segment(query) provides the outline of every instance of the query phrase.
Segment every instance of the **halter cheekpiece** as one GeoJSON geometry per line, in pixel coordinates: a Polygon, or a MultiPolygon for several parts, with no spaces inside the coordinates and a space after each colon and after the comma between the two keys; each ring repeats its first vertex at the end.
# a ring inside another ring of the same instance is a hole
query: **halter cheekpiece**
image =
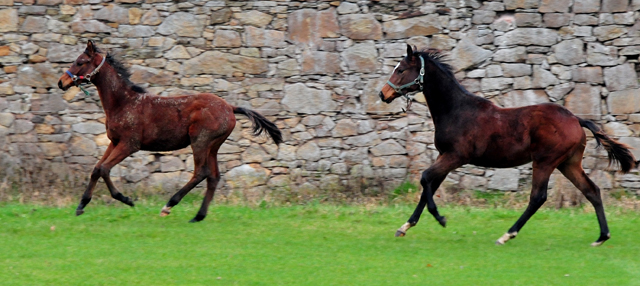
{"type": "Polygon", "coordinates": [[[106,57],[107,56],[103,56],[103,58],[100,64],[90,73],[83,76],[82,75],[78,76],[73,74],[68,70],[67,69],[66,74],[70,76],[76,86],[77,86],[88,96],[90,95],[88,91],[85,90],[82,86],[84,80],[89,81],[90,81],[91,77],[98,73],[100,69],[103,65],[105,63],[106,57]]]}
{"type": "Polygon", "coordinates": [[[420,88],[421,91],[424,80],[425,68],[424,60],[422,56],[419,56],[421,63],[421,67],[419,75],[412,81],[403,85],[399,86],[399,87],[391,82],[389,79],[386,83],[391,87],[399,94],[404,97],[408,100],[410,100],[409,95],[408,93],[401,91],[404,89],[412,86],[418,84],[420,88]]]}

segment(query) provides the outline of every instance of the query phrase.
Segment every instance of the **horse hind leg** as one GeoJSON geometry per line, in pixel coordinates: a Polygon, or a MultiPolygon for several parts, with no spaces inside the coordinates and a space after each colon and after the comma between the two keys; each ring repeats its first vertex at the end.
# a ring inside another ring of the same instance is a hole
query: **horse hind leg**
{"type": "MultiPolygon", "coordinates": [[[[216,188],[220,180],[220,173],[217,160],[217,153],[219,148],[221,144],[217,144],[211,150],[207,162],[209,170],[210,171],[207,177],[207,189],[200,208],[195,217],[190,221],[191,223],[196,222],[202,221],[206,217],[210,203],[214,196],[216,188]]],[[[224,142],[225,137],[221,142],[224,142]]]]}
{"type": "Polygon", "coordinates": [[[600,246],[607,240],[610,238],[610,234],[606,218],[599,188],[586,174],[582,168],[581,163],[581,156],[577,162],[569,162],[562,165],[558,168],[563,174],[566,177],[579,189],[594,207],[600,228],[600,235],[597,241],[593,242],[591,246],[600,246]]]}
{"type": "Polygon", "coordinates": [[[161,209],[160,216],[166,216],[170,214],[172,208],[176,205],[198,184],[207,177],[209,171],[205,165],[206,159],[206,149],[200,148],[196,146],[192,146],[193,150],[194,160],[194,173],[191,179],[177,192],[172,196],[165,206],[161,209]]]}
{"type": "Polygon", "coordinates": [[[530,200],[527,208],[521,216],[511,228],[502,236],[496,241],[496,245],[502,245],[511,239],[515,238],[520,230],[544,203],[547,198],[547,191],[549,178],[555,166],[551,166],[548,164],[544,164],[544,166],[539,166],[542,164],[534,162],[532,185],[532,190],[530,196],[530,200]]]}

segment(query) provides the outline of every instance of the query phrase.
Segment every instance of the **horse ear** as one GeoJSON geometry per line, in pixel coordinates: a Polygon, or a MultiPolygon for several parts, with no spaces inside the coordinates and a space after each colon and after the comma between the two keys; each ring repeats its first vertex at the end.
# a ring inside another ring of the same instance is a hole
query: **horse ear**
{"type": "Polygon", "coordinates": [[[89,52],[91,54],[95,53],[96,49],[95,48],[95,42],[94,44],[93,40],[89,40],[87,43],[87,49],[86,47],[87,52],[89,52]]]}
{"type": "Polygon", "coordinates": [[[407,44],[407,58],[410,59],[413,55],[413,51],[411,45],[407,44]]]}

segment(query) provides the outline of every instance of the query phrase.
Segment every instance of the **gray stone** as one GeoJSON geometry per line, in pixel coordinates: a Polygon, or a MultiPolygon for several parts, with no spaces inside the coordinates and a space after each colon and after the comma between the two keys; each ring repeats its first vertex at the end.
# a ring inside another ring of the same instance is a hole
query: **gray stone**
{"type": "Polygon", "coordinates": [[[261,28],[267,26],[272,20],[274,16],[255,10],[249,10],[251,11],[236,13],[232,15],[239,20],[241,24],[250,25],[261,28]]]}
{"type": "Polygon", "coordinates": [[[511,169],[496,169],[493,175],[489,181],[488,188],[491,189],[506,191],[514,191],[518,190],[518,185],[520,172],[518,169],[514,169],[510,168],[511,169]]]}
{"type": "Polygon", "coordinates": [[[75,61],[80,54],[84,52],[86,46],[80,44],[75,46],[60,44],[53,44],[48,47],[47,53],[47,57],[50,62],[62,62],[67,63],[75,61]]]}
{"type": "Polygon", "coordinates": [[[311,141],[302,145],[296,150],[296,154],[297,158],[309,161],[317,161],[321,158],[320,153],[320,149],[316,143],[312,141],[311,141]]]}
{"type": "Polygon", "coordinates": [[[317,114],[324,111],[334,111],[338,105],[331,97],[331,92],[326,90],[320,90],[306,87],[304,84],[300,83],[285,85],[284,88],[284,97],[281,102],[289,112],[308,114],[317,114]]]}
{"type": "Polygon", "coordinates": [[[607,26],[603,26],[595,27],[593,30],[593,34],[598,40],[602,42],[617,38],[627,33],[627,29],[623,26],[615,25],[611,25],[607,26]]]}
{"type": "Polygon", "coordinates": [[[578,83],[570,94],[566,96],[564,106],[577,116],[587,119],[593,119],[597,120],[601,118],[600,88],[589,84],[578,83]]]}
{"type": "Polygon", "coordinates": [[[474,10],[473,12],[472,23],[475,24],[492,24],[496,17],[496,13],[495,11],[487,10],[474,10]]]}
{"type": "Polygon", "coordinates": [[[566,13],[546,13],[543,17],[544,26],[546,27],[553,28],[558,28],[568,26],[571,20],[572,16],[572,14],[566,13]]]}
{"type": "Polygon", "coordinates": [[[640,112],[640,89],[627,89],[629,90],[615,91],[610,93],[607,97],[607,104],[609,113],[617,115],[620,114],[628,114],[633,113],[640,112]]]}
{"type": "Polygon", "coordinates": [[[19,119],[18,119],[14,121],[14,132],[18,134],[22,134],[27,133],[34,129],[34,125],[31,121],[19,119]]]}
{"type": "Polygon", "coordinates": [[[484,92],[498,90],[503,90],[509,87],[509,85],[513,84],[514,80],[515,79],[509,78],[483,78],[481,81],[481,90],[484,92]]]}
{"type": "Polygon", "coordinates": [[[572,80],[576,82],[599,83],[604,83],[603,78],[603,73],[601,67],[580,67],[572,71],[572,80]]]}
{"type": "Polygon", "coordinates": [[[414,36],[427,36],[439,33],[441,29],[439,22],[437,19],[438,15],[436,14],[432,14],[430,15],[399,20],[394,20],[383,23],[383,30],[387,39],[395,39],[408,38],[414,36]]]}
{"type": "Polygon", "coordinates": [[[551,85],[555,85],[559,83],[559,80],[550,72],[541,68],[540,66],[534,66],[533,69],[532,87],[535,88],[546,88],[546,87],[551,85]]]}
{"type": "Polygon", "coordinates": [[[559,36],[557,31],[551,29],[541,28],[519,28],[512,31],[508,32],[501,36],[495,38],[494,45],[499,46],[524,45],[551,46],[558,42],[559,36]]]}
{"type": "Polygon", "coordinates": [[[375,132],[371,132],[366,134],[355,136],[350,137],[345,140],[345,144],[361,147],[370,146],[378,144],[381,142],[380,136],[375,132]]]}
{"type": "Polygon", "coordinates": [[[96,155],[97,147],[94,141],[80,136],[72,137],[69,143],[69,150],[73,155],[80,156],[92,156],[96,155]]]}
{"type": "Polygon", "coordinates": [[[15,117],[12,113],[0,113],[0,125],[7,127],[9,127],[13,124],[15,117]]]}
{"type": "Polygon", "coordinates": [[[515,47],[517,48],[501,49],[497,50],[493,55],[493,60],[499,62],[525,62],[527,58],[526,47],[515,47]]]}
{"type": "Polygon", "coordinates": [[[487,185],[488,180],[485,178],[480,176],[468,175],[463,175],[460,180],[459,186],[463,189],[466,190],[483,190],[487,185]]]}
{"type": "Polygon", "coordinates": [[[516,64],[503,63],[501,66],[503,73],[504,77],[514,77],[527,76],[532,74],[532,69],[531,65],[525,64],[516,64]]]}
{"type": "Polygon", "coordinates": [[[602,0],[601,8],[601,12],[626,12],[629,1],[627,0],[602,0]]]}
{"type": "Polygon", "coordinates": [[[244,38],[246,45],[250,47],[273,47],[275,48],[284,47],[286,44],[284,40],[285,38],[284,32],[280,31],[264,29],[247,26],[245,29],[244,38]]]}
{"type": "Polygon", "coordinates": [[[231,10],[229,8],[225,8],[223,9],[211,12],[210,24],[221,24],[229,22],[230,18],[231,18],[232,14],[231,10]]]}
{"type": "Polygon", "coordinates": [[[569,12],[569,7],[573,4],[573,0],[541,0],[540,6],[539,8],[539,12],[545,13],[556,12],[569,12]]]}
{"type": "Polygon", "coordinates": [[[185,169],[185,165],[183,161],[179,158],[174,156],[162,156],[160,159],[160,169],[163,173],[183,170],[185,169]]]}
{"type": "Polygon", "coordinates": [[[292,145],[280,144],[278,150],[277,160],[282,161],[292,161],[296,159],[296,153],[297,147],[292,145]]]}
{"type": "Polygon", "coordinates": [[[407,153],[406,149],[393,139],[389,139],[371,148],[370,147],[370,152],[375,156],[397,155],[406,154],[408,154],[407,153]]]}
{"type": "Polygon", "coordinates": [[[632,63],[630,63],[604,69],[604,81],[608,90],[611,91],[616,91],[636,88],[638,85],[638,80],[636,72],[634,67],[632,63]]]}
{"type": "Polygon", "coordinates": [[[21,32],[37,33],[41,33],[46,31],[47,29],[47,19],[45,18],[40,17],[28,16],[24,21],[20,29],[21,32]]]}
{"type": "Polygon", "coordinates": [[[17,74],[17,79],[15,84],[21,86],[28,86],[44,88],[57,87],[58,78],[62,74],[57,74],[50,63],[40,63],[32,65],[23,65],[18,69],[17,74]]]}
{"type": "Polygon", "coordinates": [[[463,38],[458,44],[451,52],[451,57],[457,60],[452,63],[455,71],[464,70],[477,65],[483,62],[492,56],[493,53],[491,51],[483,49],[477,46],[467,38],[463,38]]]}
{"type": "Polygon", "coordinates": [[[199,18],[195,15],[189,13],[183,12],[178,12],[173,14],[172,14],[163,21],[157,28],[157,32],[163,35],[174,35],[186,37],[201,37],[204,27],[204,22],[199,18]]]}
{"type": "Polygon", "coordinates": [[[214,32],[213,47],[240,47],[242,44],[242,39],[239,33],[235,31],[231,30],[225,30],[219,29],[214,32]]]}
{"type": "Polygon", "coordinates": [[[561,64],[568,65],[572,65],[581,63],[585,61],[586,59],[584,51],[584,42],[579,39],[574,39],[572,40],[566,40],[559,43],[553,47],[555,54],[556,58],[561,64]]]}
{"type": "Polygon", "coordinates": [[[304,52],[303,51],[301,60],[302,74],[336,74],[341,72],[340,62],[340,56],[335,53],[308,50],[304,52]]]}
{"type": "MultiPolygon", "coordinates": [[[[162,173],[153,173],[149,175],[147,183],[153,187],[158,187],[162,189],[167,191],[174,192],[181,184],[181,172],[177,171],[178,172],[162,173]]],[[[226,179],[227,174],[225,174],[226,179]]]]}
{"type": "Polygon", "coordinates": [[[267,153],[260,145],[256,143],[252,143],[241,155],[242,162],[247,163],[259,163],[268,161],[272,159],[272,156],[267,153]]]}
{"type": "Polygon", "coordinates": [[[155,34],[154,30],[150,26],[132,25],[119,25],[118,30],[118,31],[123,37],[132,38],[144,38],[153,36],[155,34]]]}
{"type": "Polygon", "coordinates": [[[231,188],[236,189],[245,189],[258,186],[263,185],[267,182],[269,178],[268,173],[266,169],[257,164],[244,164],[234,168],[225,173],[225,178],[226,182],[231,188]]]}
{"type": "Polygon", "coordinates": [[[380,65],[377,59],[378,55],[377,50],[373,42],[364,42],[362,43],[356,44],[349,48],[345,50],[342,54],[342,56],[350,70],[360,72],[369,72],[376,71],[380,65]]]}
{"type": "Polygon", "coordinates": [[[619,137],[624,136],[631,136],[632,132],[626,124],[618,122],[609,122],[603,125],[603,129],[605,133],[611,136],[619,137]]]}
{"type": "Polygon", "coordinates": [[[18,29],[19,21],[18,10],[14,9],[0,9],[0,32],[4,33],[7,32],[17,31],[18,29]]]}
{"type": "Polygon", "coordinates": [[[542,17],[540,14],[536,13],[516,13],[515,16],[516,26],[519,27],[537,27],[541,26],[542,22],[542,17]]]}
{"type": "Polygon", "coordinates": [[[372,14],[352,14],[346,15],[339,16],[340,25],[341,29],[341,33],[349,38],[356,40],[378,40],[382,39],[382,27],[372,14]]]}
{"type": "Polygon", "coordinates": [[[72,130],[75,132],[86,134],[101,134],[106,132],[106,129],[104,124],[103,123],[95,122],[80,122],[82,123],[77,123],[72,125],[72,130]]]}
{"type": "Polygon", "coordinates": [[[581,0],[579,1],[575,1],[573,5],[573,12],[576,13],[589,13],[598,12],[600,9],[600,0],[581,0]]]}
{"type": "Polygon", "coordinates": [[[83,21],[75,21],[71,23],[71,28],[74,33],[82,33],[86,32],[97,33],[108,33],[112,32],[112,28],[101,22],[96,20],[85,20],[83,21]]]}
{"type": "Polygon", "coordinates": [[[119,6],[114,4],[109,5],[99,10],[94,14],[94,18],[98,20],[104,20],[121,24],[129,24],[129,13],[128,9],[119,6]]]}
{"type": "Polygon", "coordinates": [[[507,93],[502,99],[503,107],[519,107],[537,104],[545,103],[550,102],[544,90],[515,90],[507,93]]]}
{"type": "Polygon", "coordinates": [[[506,10],[514,10],[518,8],[529,9],[534,8],[538,8],[539,6],[539,0],[504,0],[504,5],[506,10]]]}
{"type": "Polygon", "coordinates": [[[185,74],[211,74],[230,75],[236,72],[241,72],[251,74],[259,74],[267,71],[267,60],[260,58],[256,58],[230,54],[217,51],[207,51],[198,56],[184,62],[183,69],[185,74]]]}
{"type": "Polygon", "coordinates": [[[597,43],[588,43],[587,50],[587,63],[594,66],[613,66],[621,64],[620,60],[617,53],[617,48],[612,46],[605,46],[601,44],[597,43]]]}
{"type": "Polygon", "coordinates": [[[143,14],[140,20],[140,24],[145,25],[155,26],[160,24],[162,23],[162,19],[159,14],[157,10],[154,8],[150,9],[150,10],[143,14]]]}
{"type": "Polygon", "coordinates": [[[335,127],[333,128],[331,132],[333,137],[338,137],[342,138],[343,137],[357,135],[357,123],[350,119],[342,119],[337,122],[335,127]]]}
{"type": "Polygon", "coordinates": [[[580,15],[575,15],[574,20],[574,24],[577,25],[597,25],[598,23],[598,18],[595,17],[587,14],[578,14],[580,15]]]}
{"type": "Polygon", "coordinates": [[[359,8],[357,4],[353,3],[345,2],[341,2],[337,9],[337,13],[340,14],[350,14],[359,12],[360,9],[359,8]]]}
{"type": "Polygon", "coordinates": [[[621,137],[618,142],[629,145],[631,147],[630,150],[634,156],[636,158],[640,158],[640,138],[636,137],[621,137]]]}
{"type": "Polygon", "coordinates": [[[567,82],[565,83],[559,84],[545,90],[548,96],[553,99],[553,101],[561,100],[567,94],[575,87],[575,83],[573,82],[567,82]]]}

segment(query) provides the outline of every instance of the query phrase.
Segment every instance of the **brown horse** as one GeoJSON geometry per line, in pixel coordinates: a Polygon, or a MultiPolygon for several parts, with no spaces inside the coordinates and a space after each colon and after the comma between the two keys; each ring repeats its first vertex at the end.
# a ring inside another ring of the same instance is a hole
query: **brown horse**
{"type": "Polygon", "coordinates": [[[387,84],[383,86],[379,97],[388,104],[398,97],[420,91],[424,93],[435,127],[435,145],[440,154],[433,165],[422,173],[421,182],[423,189],[420,200],[413,214],[405,224],[396,232],[396,236],[404,236],[408,229],[416,225],[426,204],[429,211],[442,226],[446,226],[446,219],[439,214],[433,199],[433,195],[449,172],[465,164],[487,167],[503,168],[516,166],[532,162],[533,171],[532,188],[529,205],[521,217],[495,244],[502,244],[515,237],[524,225],[546,200],[548,181],[552,171],[556,168],[576,186],[594,206],[600,228],[600,236],[593,246],[599,246],[610,237],[599,188],[587,177],[581,165],[586,143],[586,137],[582,127],[590,129],[598,143],[603,145],[609,156],[610,163],[618,162],[625,173],[638,164],[627,146],[610,138],[592,122],[579,118],[560,105],[548,103],[516,108],[500,108],[488,100],[472,94],[463,88],[453,74],[450,66],[441,61],[442,55],[434,50],[415,51],[407,45],[407,55],[395,68],[387,84]]]}
{"type": "Polygon", "coordinates": [[[105,112],[107,135],[111,142],[91,174],[90,181],[76,211],[76,215],[81,215],[92,197],[92,193],[98,179],[103,178],[113,198],[133,207],[133,201],[119,192],[109,178],[111,168],[132,154],[140,150],[159,151],[171,151],[191,146],[194,158],[194,174],[188,183],[173,195],[161,212],[162,216],[168,215],[172,207],[179,203],[184,196],[201,181],[207,178],[207,190],[200,209],[191,222],[196,222],[204,219],[220,178],[217,156],[220,147],[233,130],[236,123],[234,113],[244,114],[252,121],[254,136],[266,131],[277,144],[282,142],[282,135],[275,125],[256,112],[231,105],[214,94],[205,93],[172,97],[161,97],[147,93],[144,89],[130,82],[128,70],[110,55],[101,53],[91,40],[85,50],[59,80],[58,85],[63,91],[73,85],[78,86],[90,82],[96,86],[105,112]]]}

